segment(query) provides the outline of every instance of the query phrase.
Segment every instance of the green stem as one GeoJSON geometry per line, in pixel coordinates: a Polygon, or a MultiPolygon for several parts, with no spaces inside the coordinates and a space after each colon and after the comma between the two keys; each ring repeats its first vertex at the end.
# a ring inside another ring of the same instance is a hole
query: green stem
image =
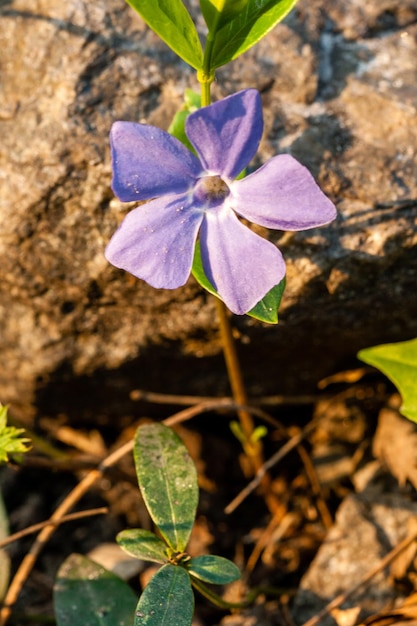
{"type": "MultiPolygon", "coordinates": [[[[197,72],[197,78],[200,83],[201,87],[201,106],[203,107],[208,106],[211,102],[211,96],[210,91],[211,85],[214,79],[214,72],[210,72],[210,64],[209,57],[206,56],[207,52],[211,50],[211,46],[213,42],[210,32],[207,38],[206,47],[204,53],[203,69],[197,72]]],[[[210,51],[208,54],[210,55],[210,51]]]]}
{"type": "Polygon", "coordinates": [[[220,596],[207,587],[199,580],[190,575],[192,586],[202,595],[216,606],[220,608],[229,609],[240,609],[247,608],[255,599],[257,594],[256,593],[253,598],[253,592],[250,597],[244,601],[240,602],[229,602],[225,600],[220,596]]]}
{"type": "Polygon", "coordinates": [[[225,600],[220,596],[210,589],[202,582],[190,574],[190,577],[192,585],[198,592],[211,602],[220,608],[229,609],[242,609],[250,607],[259,595],[265,595],[273,597],[278,597],[287,594],[294,595],[295,591],[282,588],[268,587],[261,586],[253,588],[249,592],[244,600],[240,602],[229,602],[225,600]]]}
{"type": "Polygon", "coordinates": [[[211,101],[211,96],[210,91],[211,85],[211,81],[207,80],[205,80],[205,75],[200,77],[198,76],[200,81],[201,87],[201,106],[204,107],[209,105],[211,101]]]}
{"type": "Polygon", "coordinates": [[[220,12],[217,12],[216,17],[209,30],[206,41],[204,52],[203,65],[203,69],[197,72],[197,77],[201,85],[202,93],[201,102],[202,106],[207,106],[211,103],[210,88],[215,76],[214,71],[211,67],[211,56],[216,33],[220,18],[220,12]]]}

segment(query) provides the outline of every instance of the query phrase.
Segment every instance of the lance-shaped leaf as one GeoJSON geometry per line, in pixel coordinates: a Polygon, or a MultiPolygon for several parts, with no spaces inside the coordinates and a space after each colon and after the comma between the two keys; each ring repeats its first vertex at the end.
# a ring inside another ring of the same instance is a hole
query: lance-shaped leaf
{"type": "Polygon", "coordinates": [[[134,454],[137,476],[143,499],[154,522],[169,545],[174,551],[183,552],[187,544],[194,522],[198,499],[198,486],[195,466],[184,444],[174,431],[162,424],[155,423],[144,425],[138,428],[135,438],[134,454]]]}
{"type": "Polygon", "coordinates": [[[138,559],[159,563],[164,563],[168,560],[166,552],[167,548],[166,544],[152,532],[144,529],[129,529],[121,532],[117,535],[116,539],[120,546],[128,553],[138,559]]]}
{"type": "Polygon", "coordinates": [[[362,361],[379,369],[396,385],[402,397],[403,402],[400,408],[400,412],[405,416],[413,421],[417,422],[417,338],[408,341],[390,344],[381,345],[361,350],[357,355],[362,361]]]}
{"type": "Polygon", "coordinates": [[[149,582],[141,596],[135,612],[134,626],[191,626],[194,608],[194,598],[189,575],[183,567],[166,564],[158,571],[149,582]]]}
{"type": "MultiPolygon", "coordinates": [[[[267,323],[274,324],[278,324],[278,312],[284,291],[286,282],[284,277],[282,281],[266,294],[262,300],[246,314],[254,318],[267,323]]],[[[193,260],[192,273],[194,277],[200,285],[210,293],[220,299],[219,295],[207,277],[203,268],[200,250],[200,243],[197,241],[193,260]]]]}
{"type": "Polygon", "coordinates": [[[54,588],[54,601],[55,613],[58,626],[66,626],[70,624],[88,626],[132,626],[137,598],[128,584],[90,559],[78,554],[72,554],[62,565],[58,572],[57,579],[54,588]]]}
{"type": "Polygon", "coordinates": [[[264,36],[279,22],[284,18],[295,5],[298,0],[249,0],[246,7],[215,33],[213,44],[210,55],[210,59],[206,60],[206,67],[211,71],[235,59],[255,44],[264,36]]]}
{"type": "Polygon", "coordinates": [[[196,578],[205,582],[216,584],[228,584],[240,578],[241,574],[240,570],[233,562],[226,558],[214,555],[201,555],[203,556],[193,557],[188,568],[189,573],[196,578]]]}
{"type": "Polygon", "coordinates": [[[202,62],[203,56],[201,44],[196,28],[189,14],[181,0],[127,0],[131,7],[137,11],[152,30],[181,58],[197,70],[202,68],[202,62]]]}
{"type": "Polygon", "coordinates": [[[244,10],[249,1],[250,0],[200,0],[200,4],[203,15],[209,30],[218,29],[239,13],[244,10]]]}

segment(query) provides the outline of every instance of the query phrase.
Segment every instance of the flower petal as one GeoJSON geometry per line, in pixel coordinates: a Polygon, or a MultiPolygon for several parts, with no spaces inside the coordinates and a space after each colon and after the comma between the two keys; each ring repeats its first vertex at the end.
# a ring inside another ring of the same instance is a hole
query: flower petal
{"type": "Polygon", "coordinates": [[[190,141],[196,150],[204,167],[212,173],[233,179],[244,169],[255,154],[262,134],[263,126],[261,101],[259,92],[253,89],[247,89],[227,97],[215,103],[190,114],[186,122],[186,133],[190,141]]]}
{"type": "Polygon", "coordinates": [[[156,288],[174,289],[185,284],[190,274],[197,235],[204,214],[186,206],[186,195],[175,196],[171,195],[156,199],[138,207],[129,212],[107,246],[105,254],[108,261],[117,267],[125,270],[156,288]]]}
{"type": "Polygon", "coordinates": [[[249,311],[276,285],[282,280],[285,274],[285,263],[279,250],[270,242],[261,238],[239,222],[234,212],[224,206],[218,210],[211,210],[207,212],[200,231],[200,244],[203,267],[208,278],[231,311],[240,315],[249,311]]]}
{"type": "Polygon", "coordinates": [[[233,208],[238,214],[255,223],[273,229],[295,231],[307,229],[323,225],[328,223],[336,218],[336,209],[334,205],[323,193],[308,170],[292,157],[286,154],[273,157],[268,162],[255,172],[240,180],[232,182],[230,186],[233,198],[231,202],[233,208]]]}
{"type": "Polygon", "coordinates": [[[202,169],[198,159],[178,140],[161,129],[151,126],[129,122],[114,122],[110,134],[113,173],[112,186],[114,192],[121,201],[136,201],[149,199],[169,193],[185,193],[201,173],[202,169]]]}

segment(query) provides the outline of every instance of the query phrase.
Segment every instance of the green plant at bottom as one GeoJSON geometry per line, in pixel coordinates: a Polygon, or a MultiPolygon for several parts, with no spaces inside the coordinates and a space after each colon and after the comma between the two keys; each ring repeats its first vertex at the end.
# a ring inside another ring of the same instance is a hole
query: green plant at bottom
{"type": "Polygon", "coordinates": [[[117,537],[117,541],[124,550],[138,559],[157,563],[162,565],[147,585],[138,602],[134,593],[126,583],[94,562],[80,555],[71,555],[60,568],[54,588],[54,603],[58,626],[81,624],[88,626],[190,626],[193,617],[194,603],[193,587],[215,603],[224,606],[229,605],[207,587],[204,583],[227,584],[239,578],[241,573],[234,563],[225,558],[212,555],[190,556],[185,550],[194,524],[198,500],[198,486],[196,468],[187,450],[179,437],[168,427],[157,423],[140,426],[135,435],[134,454],[137,477],[143,500],[160,535],[144,529],[133,529],[122,531],[117,537]]]}
{"type": "Polygon", "coordinates": [[[0,464],[7,463],[10,455],[22,454],[26,452],[30,449],[30,439],[24,435],[25,431],[21,428],[17,428],[13,426],[9,426],[7,417],[8,407],[0,404],[0,464]]]}

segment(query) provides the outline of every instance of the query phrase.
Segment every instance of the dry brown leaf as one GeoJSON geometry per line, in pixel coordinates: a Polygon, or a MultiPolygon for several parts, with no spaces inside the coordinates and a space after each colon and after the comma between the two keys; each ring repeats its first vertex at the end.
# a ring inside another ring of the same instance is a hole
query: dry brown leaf
{"type": "Polygon", "coordinates": [[[336,608],[330,611],[331,615],[336,622],[338,626],[355,626],[358,616],[360,612],[360,607],[351,607],[353,608],[343,609],[336,608]]]}
{"type": "Polygon", "coordinates": [[[381,410],[373,444],[373,452],[375,456],[383,462],[397,479],[401,487],[409,480],[417,490],[417,425],[404,418],[394,408],[386,408],[381,410]]]}
{"type": "Polygon", "coordinates": [[[409,546],[398,555],[391,564],[391,569],[390,567],[391,574],[394,579],[400,580],[406,577],[410,573],[409,569],[414,569],[413,564],[417,554],[417,519],[413,518],[409,518],[407,525],[407,536],[416,535],[416,540],[409,544],[409,546]]]}
{"type": "Polygon", "coordinates": [[[417,593],[414,593],[406,599],[401,607],[384,611],[377,614],[366,619],[361,626],[417,626],[417,593]]]}
{"type": "Polygon", "coordinates": [[[55,439],[84,453],[99,458],[103,458],[107,453],[107,448],[103,439],[99,431],[95,429],[87,432],[73,428],[64,424],[60,424],[55,420],[44,417],[41,421],[41,426],[46,429],[53,435],[55,439]]]}
{"type": "Polygon", "coordinates": [[[362,367],[337,373],[322,379],[319,381],[318,386],[319,389],[323,389],[331,384],[338,383],[342,382],[351,384],[360,380],[365,376],[367,372],[367,368],[362,367]]]}

